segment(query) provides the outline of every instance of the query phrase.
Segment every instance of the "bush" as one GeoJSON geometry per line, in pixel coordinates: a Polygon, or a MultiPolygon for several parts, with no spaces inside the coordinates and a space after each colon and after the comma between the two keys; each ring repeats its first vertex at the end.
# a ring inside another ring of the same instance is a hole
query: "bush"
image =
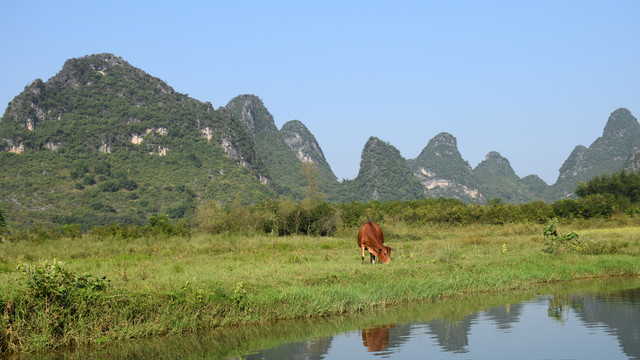
{"type": "Polygon", "coordinates": [[[582,198],[578,201],[580,205],[580,215],[586,219],[594,217],[607,217],[612,215],[614,210],[615,204],[615,199],[613,195],[609,194],[593,194],[582,198]]]}
{"type": "Polygon", "coordinates": [[[100,191],[107,192],[117,192],[121,187],[120,185],[112,181],[107,181],[99,184],[98,187],[100,191]]]}
{"type": "Polygon", "coordinates": [[[80,227],[77,223],[71,223],[73,224],[68,224],[61,227],[61,231],[64,236],[68,238],[74,239],[77,238],[82,237],[82,231],[80,227]]]}
{"type": "Polygon", "coordinates": [[[261,231],[265,233],[280,236],[299,234],[318,235],[325,236],[333,234],[342,226],[342,218],[338,205],[323,202],[299,204],[287,198],[277,200],[268,199],[253,207],[244,207],[237,204],[226,210],[217,202],[212,201],[199,206],[196,211],[196,224],[201,230],[212,233],[235,232],[250,232],[261,231]]]}
{"type": "Polygon", "coordinates": [[[556,218],[543,227],[543,233],[545,240],[545,246],[543,251],[548,253],[559,254],[574,250],[579,250],[581,245],[578,234],[574,232],[562,235],[557,231],[556,218]]]}
{"type": "Polygon", "coordinates": [[[40,346],[53,347],[56,343],[60,343],[68,336],[73,340],[77,334],[75,330],[87,325],[86,319],[94,317],[97,310],[101,310],[99,303],[105,298],[102,294],[107,289],[109,282],[105,276],[95,276],[88,274],[77,274],[68,268],[64,263],[55,260],[41,262],[35,265],[19,263],[18,268],[24,277],[24,285],[15,292],[11,293],[0,293],[0,329],[0,354],[13,350],[21,350],[25,344],[21,343],[25,339],[32,343],[42,339],[48,343],[41,342],[40,346]]]}
{"type": "Polygon", "coordinates": [[[363,213],[363,204],[359,203],[351,202],[352,203],[343,204],[341,208],[342,209],[341,214],[343,223],[345,227],[354,227],[358,226],[361,222],[361,217],[363,213]]]}
{"type": "Polygon", "coordinates": [[[100,291],[104,290],[108,283],[105,276],[97,277],[88,274],[82,275],[78,275],[68,269],[64,263],[59,261],[53,260],[52,262],[44,261],[38,265],[20,264],[17,267],[27,276],[26,283],[27,287],[33,292],[33,296],[37,299],[44,299],[50,302],[57,302],[64,305],[69,305],[70,295],[74,292],[81,290],[96,291],[100,291]]]}
{"type": "Polygon", "coordinates": [[[147,223],[144,227],[142,232],[146,235],[158,236],[157,235],[175,236],[177,235],[186,236],[190,235],[190,230],[186,224],[186,223],[175,224],[171,223],[168,215],[164,214],[160,214],[150,217],[147,223]]]}
{"type": "Polygon", "coordinates": [[[324,202],[320,202],[310,207],[309,209],[301,209],[299,226],[297,230],[301,234],[327,236],[333,234],[341,224],[341,218],[336,207],[324,202]]]}
{"type": "Polygon", "coordinates": [[[227,225],[228,218],[221,205],[217,201],[211,200],[196,208],[196,223],[200,230],[210,233],[220,233],[228,231],[228,223],[227,225]]]}
{"type": "Polygon", "coordinates": [[[577,200],[571,199],[564,199],[554,202],[552,205],[553,212],[557,218],[561,218],[570,219],[576,217],[580,212],[580,206],[577,200]]]}

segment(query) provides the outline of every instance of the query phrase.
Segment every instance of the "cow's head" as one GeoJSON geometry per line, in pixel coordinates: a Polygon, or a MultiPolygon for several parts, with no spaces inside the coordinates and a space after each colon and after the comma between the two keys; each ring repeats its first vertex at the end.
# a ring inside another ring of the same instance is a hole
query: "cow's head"
{"type": "Polygon", "coordinates": [[[382,247],[378,249],[378,256],[379,260],[383,263],[389,263],[390,261],[390,248],[386,246],[382,246],[382,247]]]}

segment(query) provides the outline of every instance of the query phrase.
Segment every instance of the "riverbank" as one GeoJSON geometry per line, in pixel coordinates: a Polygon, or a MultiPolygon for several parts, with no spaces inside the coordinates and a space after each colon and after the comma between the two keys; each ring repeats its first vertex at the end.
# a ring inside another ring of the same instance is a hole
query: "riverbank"
{"type": "Polygon", "coordinates": [[[304,318],[377,311],[395,305],[464,295],[531,289],[540,283],[614,276],[640,276],[640,232],[633,220],[581,223],[559,226],[562,233],[576,232],[588,248],[547,254],[540,224],[409,227],[403,225],[381,224],[387,244],[393,247],[391,264],[362,265],[355,237],[357,229],[345,230],[333,237],[238,235],[217,235],[197,234],[188,238],[180,237],[127,239],[85,237],[52,241],[3,243],[0,258],[0,324],[4,331],[0,335],[2,351],[34,352],[70,345],[102,344],[124,339],[188,332],[234,324],[253,324],[281,319],[304,318]]]}

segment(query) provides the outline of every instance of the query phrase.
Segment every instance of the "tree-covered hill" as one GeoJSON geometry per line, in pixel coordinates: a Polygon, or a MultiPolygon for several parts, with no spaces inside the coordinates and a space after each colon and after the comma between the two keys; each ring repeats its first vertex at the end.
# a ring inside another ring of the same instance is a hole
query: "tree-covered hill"
{"type": "Polygon", "coordinates": [[[480,190],[487,199],[499,198],[506,202],[513,203],[524,203],[536,200],[536,195],[531,192],[529,186],[519,178],[512,168],[508,160],[500,155],[499,153],[494,151],[487,154],[485,160],[479,163],[473,171],[478,183],[480,184],[480,190]]]}
{"type": "Polygon", "coordinates": [[[603,131],[603,135],[594,141],[589,148],[578,145],[563,164],[557,181],[549,190],[546,199],[557,199],[572,194],[579,182],[585,182],[596,176],[615,173],[623,169],[628,159],[636,149],[640,149],[640,124],[627,108],[619,108],[611,114],[603,131]]]}
{"type": "Polygon", "coordinates": [[[53,222],[58,223],[77,222],[87,226],[114,221],[141,223],[154,213],[163,212],[179,217],[195,207],[200,200],[210,198],[229,203],[237,200],[243,203],[252,203],[273,195],[265,165],[259,160],[251,137],[242,123],[228,111],[214,110],[210,103],[203,103],[176,92],[164,82],[143,72],[109,53],[68,60],[60,72],[47,81],[36,80],[12,101],[0,121],[0,151],[1,178],[0,207],[6,209],[8,221],[27,223],[53,222]]]}
{"type": "Polygon", "coordinates": [[[478,190],[471,166],[462,157],[457,146],[457,140],[453,135],[446,133],[440,133],[429,141],[427,145],[415,159],[409,161],[415,176],[419,178],[423,186],[426,196],[436,198],[442,197],[453,198],[470,202],[480,202],[484,200],[483,194],[478,190]]]}
{"type": "Polygon", "coordinates": [[[354,180],[343,182],[342,195],[342,201],[365,201],[376,200],[380,201],[403,200],[411,200],[424,197],[422,187],[418,178],[414,176],[407,162],[395,147],[375,137],[370,137],[363,149],[362,153],[359,173],[354,180]]]}

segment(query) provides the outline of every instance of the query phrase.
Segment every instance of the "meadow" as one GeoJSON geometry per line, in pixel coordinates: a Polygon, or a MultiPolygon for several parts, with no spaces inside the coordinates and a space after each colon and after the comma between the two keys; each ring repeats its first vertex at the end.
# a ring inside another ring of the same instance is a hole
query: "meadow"
{"type": "Polygon", "coordinates": [[[75,345],[112,343],[118,340],[189,332],[225,326],[267,323],[284,319],[304,319],[350,314],[369,314],[399,305],[472,295],[535,289],[540,284],[571,280],[640,275],[640,219],[628,215],[557,223],[557,237],[551,239],[542,234],[549,227],[538,223],[488,224],[427,224],[418,226],[392,221],[380,223],[385,235],[385,243],[393,248],[391,264],[362,264],[356,241],[357,227],[342,227],[329,237],[299,235],[279,236],[255,232],[231,232],[216,234],[197,232],[174,235],[159,234],[130,238],[119,235],[90,234],[52,239],[42,238],[0,243],[0,353],[40,351],[75,345]],[[579,235],[578,240],[566,235],[573,233],[579,235]]]}

